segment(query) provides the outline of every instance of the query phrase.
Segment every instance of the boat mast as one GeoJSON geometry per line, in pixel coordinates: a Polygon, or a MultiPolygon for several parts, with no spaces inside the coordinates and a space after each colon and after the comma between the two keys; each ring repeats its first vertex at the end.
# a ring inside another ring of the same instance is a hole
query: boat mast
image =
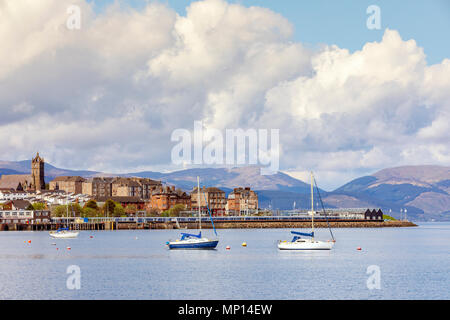
{"type": "Polygon", "coordinates": [[[312,240],[314,240],[314,207],[313,202],[314,204],[313,195],[313,174],[311,170],[311,205],[312,223],[312,240]]]}
{"type": "Polygon", "coordinates": [[[201,231],[201,210],[200,193],[199,176],[197,176],[198,186],[198,206],[199,222],[199,228],[201,231]]]}

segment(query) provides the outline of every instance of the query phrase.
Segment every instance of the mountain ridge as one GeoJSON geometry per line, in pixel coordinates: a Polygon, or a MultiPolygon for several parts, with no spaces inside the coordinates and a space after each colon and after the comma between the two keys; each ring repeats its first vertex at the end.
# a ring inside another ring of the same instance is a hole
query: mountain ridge
{"type": "MultiPolygon", "coordinates": [[[[400,217],[400,210],[407,209],[408,216],[418,220],[450,220],[450,167],[431,165],[421,166],[404,166],[382,169],[370,175],[359,177],[344,184],[340,187],[330,192],[319,189],[325,206],[333,208],[376,207],[395,217],[400,217]]],[[[229,168],[195,168],[165,173],[150,171],[146,171],[118,174],[112,174],[95,171],[62,169],[46,163],[45,167],[46,181],[50,181],[57,176],[66,175],[78,175],[83,177],[106,176],[132,176],[150,178],[190,191],[197,184],[196,177],[200,176],[203,185],[210,187],[215,186],[220,187],[228,194],[234,187],[250,187],[260,195],[260,207],[284,210],[298,208],[308,208],[309,202],[310,185],[283,172],[267,176],[260,175],[260,168],[256,166],[229,168]]],[[[30,174],[31,160],[22,161],[0,161],[0,174],[30,174]]]]}

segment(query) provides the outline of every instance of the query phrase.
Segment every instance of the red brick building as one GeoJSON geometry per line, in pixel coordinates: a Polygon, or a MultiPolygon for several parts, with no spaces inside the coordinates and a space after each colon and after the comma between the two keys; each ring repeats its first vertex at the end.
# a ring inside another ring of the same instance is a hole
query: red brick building
{"type": "Polygon", "coordinates": [[[165,187],[160,187],[154,190],[151,196],[151,200],[148,209],[156,210],[160,213],[164,211],[168,210],[174,206],[180,204],[185,206],[186,210],[191,210],[191,197],[185,192],[180,189],[176,189],[174,185],[171,187],[167,186],[165,187]]]}

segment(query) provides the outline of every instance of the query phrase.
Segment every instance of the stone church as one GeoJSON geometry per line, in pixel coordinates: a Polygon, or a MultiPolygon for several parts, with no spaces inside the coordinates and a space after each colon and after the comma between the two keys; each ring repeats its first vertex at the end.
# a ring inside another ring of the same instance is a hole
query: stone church
{"type": "Polygon", "coordinates": [[[17,191],[36,191],[45,189],[44,170],[44,159],[39,156],[38,152],[31,162],[31,174],[6,175],[2,175],[0,179],[0,189],[13,189],[17,191]]]}

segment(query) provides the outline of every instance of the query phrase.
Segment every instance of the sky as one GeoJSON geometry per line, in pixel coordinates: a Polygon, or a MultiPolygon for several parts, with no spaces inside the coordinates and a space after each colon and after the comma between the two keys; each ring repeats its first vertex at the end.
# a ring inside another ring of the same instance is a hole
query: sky
{"type": "Polygon", "coordinates": [[[95,170],[108,172],[169,171],[190,167],[175,165],[170,154],[175,144],[170,137],[176,129],[193,130],[195,121],[202,121],[206,129],[278,129],[280,146],[279,169],[303,180],[312,169],[322,188],[331,190],[359,176],[370,174],[387,167],[430,164],[450,165],[449,117],[450,113],[450,1],[235,1],[215,0],[193,1],[162,1],[10,0],[0,1],[0,160],[28,160],[37,150],[49,163],[62,168],[95,170]],[[369,16],[365,11],[370,4],[380,7],[381,26],[380,30],[369,30],[365,24],[369,16]],[[80,28],[69,27],[68,21],[73,21],[73,5],[80,9],[80,28]]]}

